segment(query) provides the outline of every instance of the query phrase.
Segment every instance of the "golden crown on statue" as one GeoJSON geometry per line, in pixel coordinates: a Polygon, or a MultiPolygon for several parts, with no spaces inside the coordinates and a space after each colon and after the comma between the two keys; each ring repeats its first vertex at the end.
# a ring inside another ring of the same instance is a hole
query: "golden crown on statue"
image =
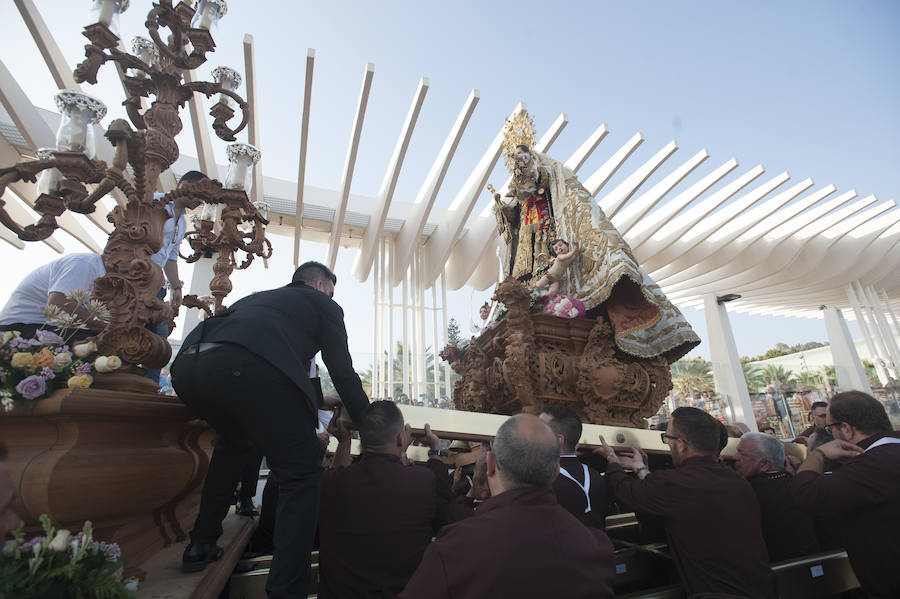
{"type": "Polygon", "coordinates": [[[524,109],[507,119],[503,132],[504,137],[505,163],[510,172],[515,172],[515,159],[516,147],[521,145],[532,149],[534,142],[536,133],[532,117],[524,109]]]}

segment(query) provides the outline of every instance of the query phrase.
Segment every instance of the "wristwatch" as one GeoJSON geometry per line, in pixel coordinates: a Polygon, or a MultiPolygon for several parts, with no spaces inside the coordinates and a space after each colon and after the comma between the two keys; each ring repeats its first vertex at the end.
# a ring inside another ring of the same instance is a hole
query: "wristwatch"
{"type": "Polygon", "coordinates": [[[441,450],[429,449],[428,454],[429,457],[434,456],[447,457],[450,455],[445,451],[441,450]]]}

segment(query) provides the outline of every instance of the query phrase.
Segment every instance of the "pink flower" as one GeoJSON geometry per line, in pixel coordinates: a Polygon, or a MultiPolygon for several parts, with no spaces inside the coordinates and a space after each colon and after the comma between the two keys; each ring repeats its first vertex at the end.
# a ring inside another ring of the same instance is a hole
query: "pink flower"
{"type": "Polygon", "coordinates": [[[43,377],[36,375],[32,375],[25,378],[16,385],[16,390],[24,399],[29,400],[36,399],[45,393],[47,389],[45,380],[43,377]]]}

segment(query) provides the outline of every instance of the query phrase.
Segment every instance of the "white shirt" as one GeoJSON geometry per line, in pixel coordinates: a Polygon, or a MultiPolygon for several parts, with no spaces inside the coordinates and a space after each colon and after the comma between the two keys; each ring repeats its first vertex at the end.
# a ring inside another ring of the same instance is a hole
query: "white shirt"
{"type": "MultiPolygon", "coordinates": [[[[177,221],[174,217],[173,203],[166,204],[166,209],[170,216],[166,221],[164,225],[163,236],[163,244],[161,248],[158,252],[151,256],[151,260],[162,268],[164,267],[166,262],[170,260],[177,261],[179,257],[179,249],[186,233],[186,218],[183,210],[177,221]]],[[[154,198],[158,199],[165,194],[154,194],[154,198]]]]}
{"type": "Polygon", "coordinates": [[[65,293],[81,289],[91,292],[94,280],[106,274],[101,255],[90,253],[74,253],[62,257],[33,271],[24,278],[13,292],[0,314],[0,325],[17,323],[28,324],[43,324],[46,320],[44,309],[50,293],[55,292],[65,293]]]}

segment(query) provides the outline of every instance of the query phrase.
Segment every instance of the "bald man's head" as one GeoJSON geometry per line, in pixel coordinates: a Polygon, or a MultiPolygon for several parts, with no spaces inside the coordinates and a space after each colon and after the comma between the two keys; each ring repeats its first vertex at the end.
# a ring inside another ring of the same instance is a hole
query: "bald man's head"
{"type": "Polygon", "coordinates": [[[559,463],[559,441],[547,424],[534,415],[520,414],[510,418],[500,427],[492,444],[492,451],[499,476],[510,486],[550,486],[557,474],[559,463]]]}

